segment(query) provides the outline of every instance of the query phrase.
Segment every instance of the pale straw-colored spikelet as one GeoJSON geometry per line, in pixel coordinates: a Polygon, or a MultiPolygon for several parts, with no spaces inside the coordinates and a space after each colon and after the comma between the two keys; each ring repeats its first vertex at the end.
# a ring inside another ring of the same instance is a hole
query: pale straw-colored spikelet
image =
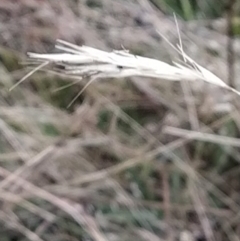
{"type": "MultiPolygon", "coordinates": [[[[51,64],[51,69],[57,73],[62,73],[71,76],[82,78],[87,77],[91,79],[102,78],[117,78],[133,76],[138,76],[169,80],[174,81],[183,81],[181,80],[193,81],[202,80],[221,87],[229,89],[239,95],[239,92],[225,84],[222,80],[212,73],[198,64],[184,53],[182,49],[179,50],[184,60],[184,64],[176,63],[172,65],[166,63],[158,60],[134,55],[124,50],[120,51],[105,52],[88,46],[78,46],[62,40],[57,40],[56,48],[62,51],[63,53],[44,54],[28,53],[29,59],[35,63],[39,63],[39,65],[36,69],[29,73],[27,77],[34,72],[51,64]]],[[[26,77],[17,83],[17,84],[22,82],[26,77]]]]}

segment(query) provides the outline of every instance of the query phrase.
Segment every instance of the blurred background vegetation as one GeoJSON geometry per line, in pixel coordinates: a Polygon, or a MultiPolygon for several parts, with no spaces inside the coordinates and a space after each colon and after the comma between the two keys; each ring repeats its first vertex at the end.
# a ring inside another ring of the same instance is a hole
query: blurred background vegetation
{"type": "Polygon", "coordinates": [[[96,81],[67,109],[71,101],[85,85],[84,81],[71,86],[74,80],[69,77],[39,71],[10,92],[9,88],[31,70],[26,65],[26,53],[30,51],[42,53],[53,52],[56,39],[60,38],[79,45],[83,44],[109,51],[124,48],[136,54],[159,59],[169,63],[181,57],[161,36],[158,31],[174,45],[179,42],[176,24],[173,17],[173,12],[177,15],[183,46],[189,56],[239,90],[240,62],[240,1],[231,0],[49,0],[0,0],[0,181],[0,241],[73,241],[77,240],[112,241],[156,240],[185,241],[240,240],[240,143],[239,139],[240,117],[238,98],[216,87],[202,83],[175,83],[144,78],[110,79],[96,81]]]}
{"type": "Polygon", "coordinates": [[[214,0],[205,0],[201,1],[197,0],[167,0],[163,1],[159,0],[151,0],[151,1],[155,6],[164,11],[171,14],[173,11],[185,20],[202,19],[214,19],[224,17],[224,16],[229,5],[234,4],[235,14],[239,16],[239,2],[230,0],[231,1],[221,0],[218,1],[214,0]]]}

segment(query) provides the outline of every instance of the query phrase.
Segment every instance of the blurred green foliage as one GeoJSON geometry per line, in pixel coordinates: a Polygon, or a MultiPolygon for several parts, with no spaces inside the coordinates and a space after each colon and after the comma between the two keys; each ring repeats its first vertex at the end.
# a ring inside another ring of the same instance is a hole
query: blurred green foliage
{"type": "MultiPolygon", "coordinates": [[[[210,19],[222,17],[224,16],[226,9],[226,5],[227,1],[223,0],[151,0],[152,3],[159,8],[170,14],[174,12],[180,17],[184,19],[185,20],[200,19],[202,18],[206,19],[210,19]]],[[[239,8],[240,2],[239,4],[237,0],[235,11],[236,11],[236,15],[239,14],[239,8]]]]}

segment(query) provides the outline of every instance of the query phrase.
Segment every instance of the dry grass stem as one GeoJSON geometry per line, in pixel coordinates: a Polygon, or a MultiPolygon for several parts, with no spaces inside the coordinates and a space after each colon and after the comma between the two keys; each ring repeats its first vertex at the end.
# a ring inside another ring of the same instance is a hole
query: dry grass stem
{"type": "Polygon", "coordinates": [[[234,92],[240,95],[238,91],[226,85],[222,80],[212,73],[198,64],[183,52],[180,45],[178,49],[177,49],[183,57],[185,62],[184,64],[176,63],[173,66],[161,61],[130,54],[130,53],[124,50],[120,51],[106,52],[86,46],[78,46],[59,39],[56,46],[57,50],[58,49],[66,53],[52,54],[43,54],[29,53],[29,58],[35,62],[37,60],[42,64],[33,71],[23,78],[20,82],[24,80],[37,70],[51,63],[51,68],[55,70],[58,73],[63,73],[70,76],[102,78],[119,78],[133,76],[149,77],[154,78],[176,81],[193,81],[202,80],[215,85],[232,90],[234,92]]]}

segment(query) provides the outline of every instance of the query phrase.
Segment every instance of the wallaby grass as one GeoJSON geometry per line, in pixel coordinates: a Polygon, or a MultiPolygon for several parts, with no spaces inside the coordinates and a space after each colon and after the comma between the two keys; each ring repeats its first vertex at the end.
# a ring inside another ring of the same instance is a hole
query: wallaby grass
{"type": "MultiPolygon", "coordinates": [[[[1,136],[0,141],[1,210],[0,215],[1,224],[0,233],[7,240],[124,240],[181,240],[203,238],[210,240],[238,240],[239,234],[239,113],[237,104],[227,99],[224,103],[227,107],[219,110],[219,105],[212,101],[212,89],[220,93],[222,98],[233,95],[230,90],[225,90],[208,83],[199,86],[196,77],[205,80],[221,80],[216,78],[204,79],[201,74],[204,69],[198,68],[195,62],[190,62],[194,68],[190,69],[173,67],[163,63],[170,70],[176,70],[178,74],[170,72],[162,77],[180,78],[184,81],[175,83],[170,81],[137,77],[119,78],[125,67],[129,70],[127,58],[133,57],[124,52],[112,54],[123,68],[114,68],[112,61],[108,62],[107,74],[115,78],[105,79],[106,66],[102,66],[100,57],[109,55],[101,52],[93,56],[100,59],[100,73],[89,70],[91,74],[103,74],[103,78],[88,86],[79,98],[68,109],[67,106],[86,83],[80,82],[61,91],[53,92],[58,88],[77,80],[48,73],[37,72],[10,92],[8,91],[25,71],[8,68],[5,61],[1,66],[2,79],[7,81],[2,81],[0,101],[1,106],[0,125],[1,136]],[[185,83],[186,73],[188,77],[193,77],[193,81],[185,83]],[[122,61],[118,61],[119,55],[125,57],[122,61]]],[[[162,73],[151,64],[137,68],[138,73],[146,75],[153,72],[158,78],[162,73]]],[[[134,61],[130,69],[139,65],[134,61]]],[[[95,54],[97,50],[87,49],[95,54]]],[[[98,64],[89,67],[98,68],[98,64]]],[[[69,68],[72,64],[65,63],[69,68]]]]}

